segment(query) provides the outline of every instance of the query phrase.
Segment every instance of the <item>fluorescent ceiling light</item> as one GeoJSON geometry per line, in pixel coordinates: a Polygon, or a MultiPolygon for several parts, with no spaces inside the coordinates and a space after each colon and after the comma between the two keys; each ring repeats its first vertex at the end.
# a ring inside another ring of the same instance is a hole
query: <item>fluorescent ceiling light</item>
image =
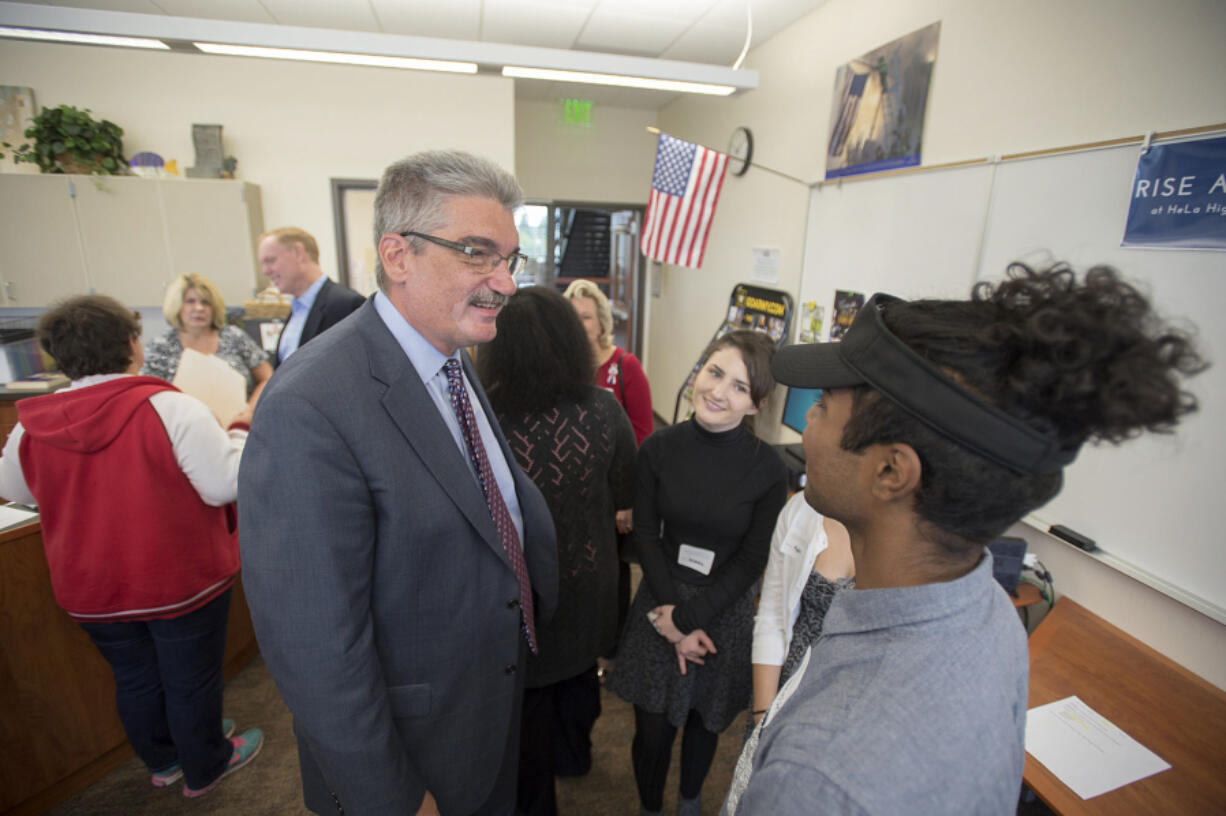
{"type": "Polygon", "coordinates": [[[48,30],[0,27],[0,37],[100,45],[137,48],[170,50],[164,42],[155,39],[100,35],[48,30]]]}
{"type": "Polygon", "coordinates": [[[618,86],[677,92],[697,93],[724,96],[729,95],[736,91],[736,87],[728,85],[720,85],[674,80],[657,79],[645,77],[511,66],[505,66],[502,70],[503,76],[517,78],[551,80],[567,82],[618,86]]]}
{"type": "Polygon", "coordinates": [[[201,51],[212,54],[360,65],[365,66],[475,74],[477,70],[476,63],[400,57],[381,56],[352,53],[231,45],[213,43],[193,42],[194,46],[201,51]]]}

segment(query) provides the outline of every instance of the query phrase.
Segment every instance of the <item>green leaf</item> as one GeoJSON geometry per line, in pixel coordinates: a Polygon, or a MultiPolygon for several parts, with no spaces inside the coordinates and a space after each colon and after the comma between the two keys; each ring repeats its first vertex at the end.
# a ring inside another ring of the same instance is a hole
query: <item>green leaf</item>
{"type": "Polygon", "coordinates": [[[117,164],[114,158],[108,156],[103,159],[101,163],[102,167],[108,170],[112,170],[116,168],[117,164]]]}

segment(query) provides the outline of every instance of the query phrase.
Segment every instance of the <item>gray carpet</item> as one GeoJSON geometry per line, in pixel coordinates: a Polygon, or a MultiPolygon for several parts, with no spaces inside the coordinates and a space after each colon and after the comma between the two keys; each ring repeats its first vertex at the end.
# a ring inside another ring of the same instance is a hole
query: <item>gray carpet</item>
{"type": "MultiPolygon", "coordinates": [[[[111,774],[49,812],[55,816],[136,816],[174,814],[246,814],[303,814],[295,743],[291,731],[291,718],[261,658],[257,657],[226,687],[225,714],[237,721],[239,730],[254,726],[264,728],[266,740],[260,754],[250,765],[225,780],[207,796],[193,800],[183,799],[178,786],[155,790],[142,763],[133,758],[111,774]]],[[[563,816],[594,816],[638,814],[638,801],[630,763],[630,744],[633,733],[633,708],[607,692],[603,694],[603,712],[594,729],[593,770],[583,778],[558,780],[559,813],[563,816]]],[[[720,746],[704,789],[703,814],[717,814],[741,745],[744,724],[739,720],[721,736],[720,746]]],[[[678,781],[678,737],[665,800],[665,813],[675,812],[678,781]]]]}

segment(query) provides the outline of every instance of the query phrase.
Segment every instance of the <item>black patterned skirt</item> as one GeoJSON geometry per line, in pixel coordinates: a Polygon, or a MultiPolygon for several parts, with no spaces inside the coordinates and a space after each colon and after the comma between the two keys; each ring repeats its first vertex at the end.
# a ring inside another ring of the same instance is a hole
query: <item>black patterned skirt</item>
{"type": "MultiPolygon", "coordinates": [[[[687,662],[686,675],[681,675],[674,646],[656,632],[646,617],[649,611],[659,605],[643,580],[631,606],[617,653],[617,664],[608,685],[609,689],[627,701],[652,713],[665,713],[673,727],[683,726],[691,710],[697,710],[709,732],[721,732],[746,709],[752,694],[751,656],[755,590],[753,586],[703,628],[719,651],[705,656],[705,666],[687,662]]],[[[677,581],[676,586],[681,602],[699,595],[703,588],[677,581]]]]}

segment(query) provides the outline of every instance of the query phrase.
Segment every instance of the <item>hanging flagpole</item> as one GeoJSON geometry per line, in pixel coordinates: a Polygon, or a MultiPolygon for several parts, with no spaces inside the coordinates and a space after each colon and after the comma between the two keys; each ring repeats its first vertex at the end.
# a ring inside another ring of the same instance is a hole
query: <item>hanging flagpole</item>
{"type": "MultiPolygon", "coordinates": [[[[789,180],[799,183],[807,187],[812,187],[811,183],[796,177],[751,161],[748,165],[773,174],[783,178],[789,180]]],[[[652,126],[645,126],[648,132],[657,135],[663,133],[659,128],[652,126]]],[[[709,150],[727,155],[726,151],[717,150],[703,145],[699,145],[709,150]]]]}

